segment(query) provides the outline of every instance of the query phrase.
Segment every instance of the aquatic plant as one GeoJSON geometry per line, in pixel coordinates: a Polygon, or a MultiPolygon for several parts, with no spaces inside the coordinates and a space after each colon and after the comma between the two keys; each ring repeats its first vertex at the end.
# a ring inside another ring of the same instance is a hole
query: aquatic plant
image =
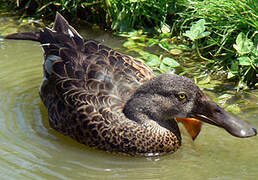
{"type": "Polygon", "coordinates": [[[235,81],[238,88],[247,87],[257,87],[257,38],[258,20],[257,1],[253,0],[172,0],[165,1],[151,0],[103,0],[105,1],[95,0],[80,1],[72,0],[54,0],[50,1],[42,0],[22,0],[12,1],[0,0],[1,7],[5,7],[5,11],[17,11],[22,17],[31,16],[52,20],[57,10],[72,20],[82,19],[105,27],[111,29],[118,34],[127,36],[128,40],[124,45],[130,49],[140,54],[140,58],[148,63],[159,60],[160,64],[157,63],[153,68],[161,72],[174,69],[169,65],[162,63],[162,59],[169,56],[156,57],[155,55],[145,55],[148,53],[139,47],[150,47],[157,45],[171,55],[183,52],[182,48],[189,50],[196,51],[200,58],[206,63],[206,67],[213,73],[218,73],[221,71],[226,71],[228,79],[235,81]],[[246,42],[253,49],[248,52],[242,53],[246,42]],[[176,39],[180,39],[181,42],[174,44],[176,39]],[[142,30],[141,34],[133,32],[141,32],[138,30],[142,30]]]}

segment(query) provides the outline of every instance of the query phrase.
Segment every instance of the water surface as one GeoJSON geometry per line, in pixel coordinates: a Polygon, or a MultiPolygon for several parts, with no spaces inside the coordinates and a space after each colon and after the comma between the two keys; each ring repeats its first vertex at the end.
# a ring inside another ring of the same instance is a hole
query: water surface
{"type": "MultiPolygon", "coordinates": [[[[181,127],[183,139],[182,147],[175,153],[156,157],[130,157],[107,153],[91,149],[76,142],[75,141],[56,132],[49,127],[47,117],[47,113],[42,103],[38,94],[38,88],[41,82],[42,76],[42,51],[37,42],[10,40],[6,40],[0,39],[0,179],[90,179],[190,179],[231,180],[254,179],[258,179],[258,137],[246,139],[240,139],[233,137],[223,130],[209,125],[204,125],[201,133],[194,143],[181,127]]],[[[239,116],[254,126],[258,128],[258,98],[253,95],[239,95],[235,99],[242,99],[240,105],[242,112],[239,116]]],[[[113,48],[119,48],[122,44],[121,38],[117,38],[107,33],[94,30],[82,30],[83,35],[91,39],[96,39],[113,48]]],[[[219,96],[221,92],[217,93],[210,90],[209,94],[213,97],[219,96]]]]}

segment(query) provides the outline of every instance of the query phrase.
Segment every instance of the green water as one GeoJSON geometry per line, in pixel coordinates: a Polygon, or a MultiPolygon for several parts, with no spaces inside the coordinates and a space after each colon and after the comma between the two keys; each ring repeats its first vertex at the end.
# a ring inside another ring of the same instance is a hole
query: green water
{"type": "MultiPolygon", "coordinates": [[[[91,149],[80,144],[71,139],[56,132],[49,127],[47,119],[47,113],[42,103],[38,94],[38,88],[41,82],[42,76],[42,51],[38,43],[27,41],[6,40],[0,39],[0,179],[49,179],[135,179],[181,179],[238,180],[247,179],[253,180],[258,179],[258,137],[246,139],[240,139],[233,137],[223,130],[209,125],[204,125],[201,133],[194,143],[181,126],[183,141],[182,147],[175,153],[162,156],[149,158],[143,157],[130,157],[107,153],[91,149]]],[[[235,98],[237,99],[242,98],[244,102],[239,105],[243,111],[239,116],[247,121],[255,127],[258,127],[258,98],[253,95],[242,95],[235,98]]],[[[111,47],[118,48],[122,45],[121,39],[114,37],[107,33],[86,30],[81,33],[92,39],[96,39],[111,47]]],[[[210,91],[212,98],[220,94],[210,91]]]]}

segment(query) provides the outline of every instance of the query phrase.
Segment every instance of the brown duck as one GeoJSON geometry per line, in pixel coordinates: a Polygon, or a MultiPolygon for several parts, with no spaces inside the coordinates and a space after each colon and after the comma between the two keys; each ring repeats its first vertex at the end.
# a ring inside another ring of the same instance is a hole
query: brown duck
{"type": "Polygon", "coordinates": [[[48,111],[49,122],[51,127],[63,134],[70,136],[79,142],[98,149],[113,152],[119,152],[134,155],[153,155],[176,151],[181,146],[181,137],[177,121],[183,122],[193,139],[198,135],[201,125],[201,121],[223,128],[233,135],[239,137],[249,137],[257,134],[255,129],[246,123],[231,116],[206,96],[190,79],[170,73],[155,76],[150,68],[134,58],[111,49],[93,40],[84,40],[77,32],[58,12],[52,29],[45,28],[38,32],[13,34],[6,37],[8,39],[19,39],[39,41],[44,51],[44,76],[40,91],[41,98],[48,111]]]}

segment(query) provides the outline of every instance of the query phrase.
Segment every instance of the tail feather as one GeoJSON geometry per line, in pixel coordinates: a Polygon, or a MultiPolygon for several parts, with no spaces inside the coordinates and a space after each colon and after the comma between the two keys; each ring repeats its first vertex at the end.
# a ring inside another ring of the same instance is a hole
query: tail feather
{"type": "Polygon", "coordinates": [[[53,60],[52,57],[54,56],[62,58],[65,61],[77,61],[72,57],[77,57],[77,54],[84,51],[84,41],[83,39],[77,31],[71,26],[69,24],[65,18],[60,14],[57,11],[56,16],[53,27],[52,29],[46,28],[44,28],[37,32],[33,32],[17,33],[8,35],[4,38],[8,39],[29,40],[36,41],[40,42],[41,46],[43,49],[45,58],[45,62],[49,62],[45,68],[49,73],[52,70],[48,67],[52,67],[52,64],[56,59],[53,60]],[[70,57],[69,53],[74,55],[70,57]],[[67,56],[68,49],[69,50],[70,50],[68,54],[67,56]]]}
{"type": "Polygon", "coordinates": [[[74,48],[75,46],[79,47],[83,47],[83,39],[80,35],[73,27],[69,25],[68,21],[59,13],[57,11],[56,16],[53,28],[51,29],[45,28],[41,30],[38,32],[33,32],[17,33],[8,35],[3,38],[7,39],[28,40],[37,41],[41,43],[42,44],[59,44],[59,43],[68,45],[72,43],[74,48]]]}
{"type": "Polygon", "coordinates": [[[61,14],[57,12],[56,15],[54,23],[53,30],[57,31],[55,32],[59,32],[69,35],[71,37],[76,37],[82,39],[82,38],[78,32],[71,26],[70,26],[68,22],[61,14]]]}
{"type": "Polygon", "coordinates": [[[24,33],[16,33],[8,35],[3,38],[8,39],[12,39],[27,40],[38,41],[39,43],[40,39],[40,32],[26,32],[24,33]]]}

